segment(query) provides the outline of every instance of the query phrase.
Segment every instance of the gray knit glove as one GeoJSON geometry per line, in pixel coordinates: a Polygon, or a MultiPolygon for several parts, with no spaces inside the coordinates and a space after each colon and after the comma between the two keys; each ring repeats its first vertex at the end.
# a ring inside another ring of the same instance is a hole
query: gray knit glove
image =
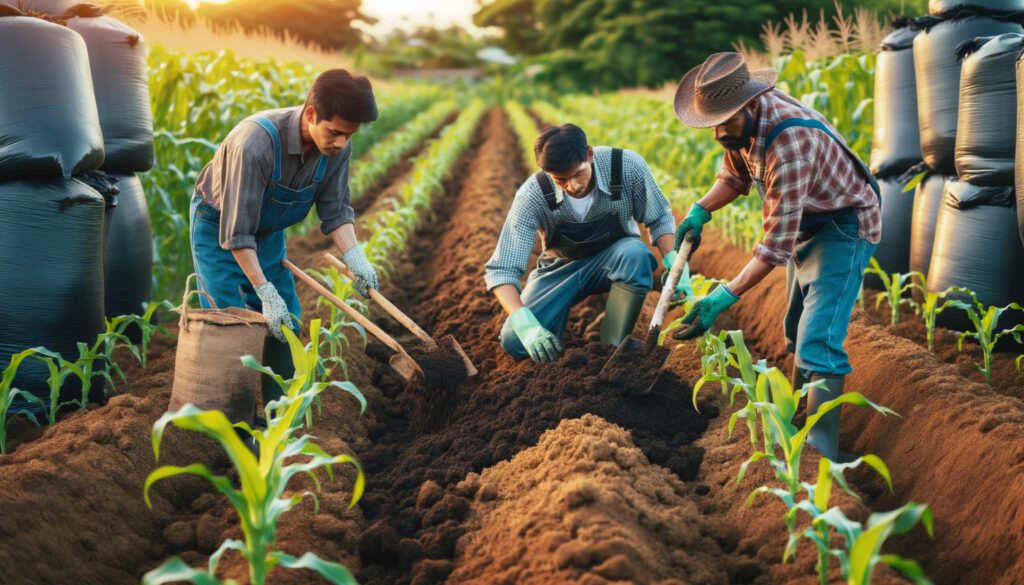
{"type": "Polygon", "coordinates": [[[363,249],[363,245],[358,245],[351,248],[343,254],[343,261],[350,269],[356,277],[354,284],[357,291],[363,298],[367,297],[369,293],[369,289],[379,289],[377,273],[370,263],[363,249]]]}
{"type": "Polygon", "coordinates": [[[262,303],[262,313],[267,320],[270,332],[276,339],[282,342],[287,341],[282,332],[282,326],[290,328],[292,323],[287,305],[272,283],[268,281],[254,289],[262,303]]]}

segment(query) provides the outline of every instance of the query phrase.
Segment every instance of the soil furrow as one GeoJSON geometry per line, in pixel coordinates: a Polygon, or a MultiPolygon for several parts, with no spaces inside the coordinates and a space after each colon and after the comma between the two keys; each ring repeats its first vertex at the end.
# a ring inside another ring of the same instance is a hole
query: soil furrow
{"type": "MultiPolygon", "coordinates": [[[[935,541],[930,541],[921,532],[893,542],[891,550],[919,561],[936,583],[970,583],[1007,585],[1024,582],[1024,514],[1018,513],[1024,496],[1024,405],[1020,400],[999,394],[987,386],[962,377],[954,365],[946,364],[923,348],[855,315],[845,344],[853,367],[847,388],[864,393],[869,399],[898,411],[904,418],[884,417],[864,409],[844,408],[841,444],[857,453],[873,453],[882,457],[894,472],[895,491],[890,495],[877,480],[866,474],[864,488],[872,497],[867,501],[874,510],[889,510],[909,501],[928,503],[935,509],[935,541]]],[[[749,293],[732,310],[753,351],[780,364],[792,360],[783,353],[782,324],[786,303],[784,273],[776,271],[749,293]]],[[[693,262],[694,269],[715,278],[730,278],[743,267],[749,255],[712,232],[706,235],[693,262]]]]}

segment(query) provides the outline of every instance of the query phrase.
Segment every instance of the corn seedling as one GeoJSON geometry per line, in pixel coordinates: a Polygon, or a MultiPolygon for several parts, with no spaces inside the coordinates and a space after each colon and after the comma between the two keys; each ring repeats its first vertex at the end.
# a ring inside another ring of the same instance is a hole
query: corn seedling
{"type": "Polygon", "coordinates": [[[844,538],[845,548],[831,552],[839,560],[842,573],[849,585],[869,585],[875,567],[881,562],[901,573],[916,585],[932,585],[917,562],[894,555],[881,553],[881,548],[889,537],[906,533],[919,523],[923,524],[929,537],[933,537],[933,513],[929,506],[911,502],[893,511],[871,514],[866,527],[846,517],[839,508],[833,507],[815,519],[814,524],[828,525],[844,538]]]}
{"type": "MultiPolygon", "coordinates": [[[[0,454],[5,454],[7,450],[7,430],[8,412],[15,399],[19,396],[31,403],[40,404],[39,399],[31,394],[13,387],[14,380],[21,363],[26,359],[35,354],[38,348],[31,348],[12,355],[8,364],[0,375],[0,454]]],[[[38,422],[31,412],[23,411],[24,415],[38,426],[38,422]]]]}
{"type": "MultiPolygon", "coordinates": [[[[847,494],[860,501],[859,495],[850,488],[844,476],[845,472],[865,464],[872,468],[885,480],[891,491],[892,487],[891,474],[886,464],[876,455],[865,455],[849,463],[835,463],[824,457],[820,459],[816,485],[801,481],[801,490],[807,494],[806,499],[796,501],[797,495],[786,490],[762,486],[753,491],[747,499],[747,507],[751,507],[758,495],[765,494],[775,495],[788,507],[784,519],[789,535],[782,562],[789,562],[795,558],[800,538],[806,538],[815,544],[817,552],[817,570],[820,585],[828,585],[829,558],[836,555],[830,546],[831,526],[826,522],[813,522],[828,510],[833,486],[837,485],[847,494]],[[801,531],[796,527],[800,510],[805,512],[812,521],[812,526],[801,531]]],[[[844,571],[843,578],[848,577],[844,571]]]]}
{"type": "Polygon", "coordinates": [[[1018,374],[1024,374],[1024,354],[1022,354],[1016,358],[1015,362],[1015,366],[1018,374]]]}
{"type": "Polygon", "coordinates": [[[974,331],[966,331],[960,334],[957,343],[958,351],[963,351],[963,343],[965,339],[972,338],[977,342],[981,349],[983,356],[983,364],[974,364],[984,376],[987,383],[991,385],[992,363],[992,357],[995,347],[999,340],[1008,335],[1020,344],[1022,332],[1024,334],[1024,325],[1018,325],[997,332],[998,323],[1003,314],[1010,310],[1024,311],[1024,307],[1016,303],[1012,303],[1004,307],[986,306],[980,302],[974,293],[965,289],[956,289],[960,292],[968,292],[972,302],[967,308],[967,315],[974,327],[974,331]]]}
{"type": "Polygon", "coordinates": [[[917,310],[917,303],[907,295],[915,286],[912,278],[919,272],[912,272],[903,274],[897,273],[888,273],[883,270],[875,258],[871,258],[866,274],[875,274],[883,284],[883,291],[874,295],[876,309],[878,309],[883,301],[887,302],[890,308],[890,325],[895,326],[899,321],[899,306],[906,304],[917,310]]]}
{"type": "MultiPolygon", "coordinates": [[[[61,403],[60,399],[61,389],[69,376],[74,375],[79,379],[83,387],[87,389],[88,385],[84,372],[76,363],[65,360],[60,354],[38,346],[32,355],[33,358],[43,362],[46,366],[49,374],[47,381],[49,396],[49,402],[46,409],[47,423],[51,425],[56,424],[56,417],[62,406],[79,403],[76,401],[61,403]]],[[[88,392],[86,389],[83,393],[83,404],[87,404],[88,392]]]]}
{"type": "Polygon", "coordinates": [[[921,293],[923,300],[919,305],[919,312],[923,320],[926,329],[927,347],[929,351],[934,352],[934,340],[937,316],[947,309],[954,308],[965,310],[969,308],[968,304],[959,300],[946,298],[950,293],[959,289],[952,287],[940,292],[932,292],[927,290],[925,276],[919,273],[915,273],[919,281],[915,286],[921,293]]]}
{"type": "MultiPolygon", "coordinates": [[[[207,576],[214,575],[220,559],[228,550],[238,551],[249,565],[251,583],[263,585],[270,570],[275,567],[312,569],[332,583],[343,584],[355,583],[355,579],[345,567],[322,559],[310,553],[297,558],[274,549],[277,523],[280,517],[308,496],[313,500],[314,508],[318,507],[317,497],[312,491],[285,497],[288,483],[299,474],[307,474],[319,490],[319,481],[314,472],[322,468],[332,478],[334,464],[351,464],[357,469],[357,474],[349,507],[354,506],[363,493],[365,482],[361,466],[353,457],[346,455],[331,456],[313,442],[313,436],[296,434],[320,392],[332,387],[344,390],[356,397],[365,409],[365,399],[350,382],[315,383],[318,361],[317,342],[320,326],[319,321],[312,321],[310,330],[313,343],[304,347],[291,330],[285,330],[295,366],[295,377],[286,381],[248,355],[242,359],[245,364],[273,377],[285,390],[285,396],[266,405],[267,430],[252,429],[247,423],[231,424],[222,412],[201,410],[189,404],[178,411],[167,413],[154,424],[152,432],[154,455],[158,462],[163,434],[169,424],[188,430],[199,432],[218,442],[227,454],[238,476],[238,487],[227,477],[213,474],[205,465],[163,466],[148,475],[144,488],[144,500],[151,507],[150,490],[154,483],[163,479],[185,474],[202,477],[229,500],[238,515],[245,541],[227,540],[210,556],[207,576]],[[238,429],[252,437],[259,448],[255,455],[239,437],[238,429]]],[[[185,569],[179,559],[172,559],[146,576],[143,583],[165,583],[169,574],[181,575],[185,569]]],[[[190,573],[192,579],[204,579],[201,575],[190,573]]]]}
{"type": "Polygon", "coordinates": [[[899,416],[894,410],[875,404],[858,392],[847,392],[832,400],[822,403],[815,414],[807,416],[803,426],[799,429],[792,423],[800,402],[814,385],[823,384],[821,380],[805,385],[800,389],[793,389],[788,378],[777,368],[759,369],[755,391],[756,401],[749,403],[745,408],[734,413],[729,422],[729,433],[740,418],[750,419],[754,413],[760,414],[765,427],[763,433],[765,439],[764,450],[757,451],[741,466],[737,481],[741,482],[750,464],[763,460],[768,461],[774,470],[778,480],[783,483],[791,494],[795,494],[800,488],[800,461],[810,429],[828,412],[845,404],[870,408],[882,414],[899,416]],[[783,451],[781,459],[776,453],[778,447],[783,451]]]}
{"type": "MultiPolygon", "coordinates": [[[[137,327],[140,333],[140,341],[138,350],[132,352],[144,370],[147,366],[148,350],[154,334],[159,333],[166,336],[172,335],[165,327],[153,322],[155,313],[158,309],[174,310],[174,305],[166,300],[146,303],[146,307],[142,315],[125,315],[117,316],[109,320],[107,324],[107,331],[123,335],[130,326],[137,327]]],[[[133,347],[130,343],[128,347],[133,347]]]]}

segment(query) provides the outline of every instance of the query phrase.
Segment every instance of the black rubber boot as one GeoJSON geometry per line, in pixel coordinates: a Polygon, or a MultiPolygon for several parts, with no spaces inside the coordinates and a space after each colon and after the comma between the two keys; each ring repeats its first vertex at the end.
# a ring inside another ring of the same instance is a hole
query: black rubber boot
{"type": "Polygon", "coordinates": [[[603,343],[618,346],[632,331],[643,306],[647,290],[634,288],[621,282],[612,282],[601,327],[600,336],[603,343]]]}
{"type": "MultiPolygon", "coordinates": [[[[818,421],[811,429],[807,438],[807,444],[815,448],[825,457],[835,462],[840,462],[838,443],[841,407],[837,407],[831,410],[818,421]]],[[[842,395],[845,377],[812,374],[809,381],[825,380],[825,388],[812,388],[808,394],[807,407],[807,417],[815,414],[821,404],[842,395]]]]}

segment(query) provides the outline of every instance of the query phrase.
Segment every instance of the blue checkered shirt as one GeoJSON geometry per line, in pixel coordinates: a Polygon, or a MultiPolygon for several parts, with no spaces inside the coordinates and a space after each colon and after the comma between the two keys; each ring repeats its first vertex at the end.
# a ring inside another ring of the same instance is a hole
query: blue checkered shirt
{"type": "MultiPolygon", "coordinates": [[[[594,165],[596,177],[595,199],[583,222],[592,221],[616,209],[625,233],[640,236],[638,222],[648,226],[653,242],[663,235],[675,232],[675,224],[669,203],[654,180],[646,163],[640,155],[630,150],[623,151],[623,191],[620,201],[612,201],[609,187],[611,168],[611,146],[594,147],[594,165]]],[[[503,284],[512,284],[521,290],[520,281],[528,266],[535,240],[539,232],[546,234],[560,221],[564,223],[581,223],[568,204],[561,205],[564,194],[555,184],[556,199],[560,204],[553,212],[548,206],[535,176],[531,176],[517,191],[493,254],[485,266],[485,280],[488,291],[503,284]]]]}

